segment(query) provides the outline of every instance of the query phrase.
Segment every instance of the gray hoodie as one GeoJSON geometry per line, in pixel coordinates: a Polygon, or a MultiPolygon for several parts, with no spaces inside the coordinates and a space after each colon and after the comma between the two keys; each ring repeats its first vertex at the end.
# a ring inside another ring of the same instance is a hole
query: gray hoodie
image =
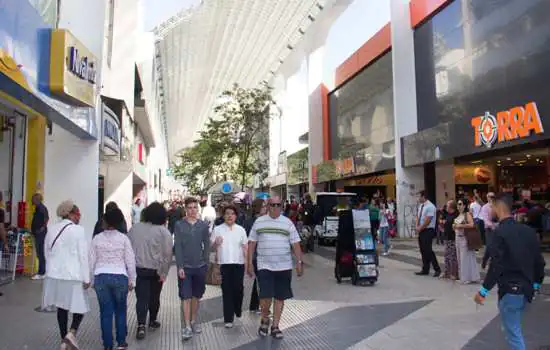
{"type": "Polygon", "coordinates": [[[175,243],[174,241],[175,249],[176,261],[178,268],[198,268],[207,265],[209,261],[210,245],[210,236],[209,225],[205,221],[199,220],[194,224],[192,225],[185,219],[181,219],[175,225],[174,231],[175,243]]]}

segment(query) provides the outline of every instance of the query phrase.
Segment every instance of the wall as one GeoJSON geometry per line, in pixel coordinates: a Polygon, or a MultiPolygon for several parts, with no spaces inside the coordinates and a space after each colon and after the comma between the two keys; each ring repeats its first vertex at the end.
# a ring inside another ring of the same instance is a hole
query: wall
{"type": "MultiPolygon", "coordinates": [[[[109,16],[109,6],[105,6],[103,26],[106,40],[103,46],[103,76],[101,94],[107,96],[125,101],[131,117],[133,118],[134,108],[134,87],[135,75],[136,51],[138,28],[140,27],[139,4],[139,0],[115,0],[112,50],[111,63],[109,68],[107,54],[108,50],[109,16]]],[[[107,0],[105,5],[109,5],[109,0],[107,0]]]]}
{"type": "Polygon", "coordinates": [[[405,168],[402,166],[401,137],[410,134],[414,133],[418,130],[417,117],[414,50],[413,33],[410,24],[410,9],[408,0],[392,0],[391,5],[391,33],[393,68],[395,135],[397,198],[398,226],[398,233],[400,237],[412,236],[414,232],[413,228],[415,223],[413,218],[416,212],[416,193],[424,188],[424,169],[420,167],[405,168]]]}
{"type": "Polygon", "coordinates": [[[84,141],[54,124],[52,135],[48,135],[46,139],[46,155],[44,193],[45,203],[50,212],[51,223],[56,223],[55,214],[57,206],[64,200],[71,199],[79,206],[82,216],[81,222],[91,240],[94,225],[97,220],[98,180],[99,151],[97,141],[84,141]]]}
{"type": "Polygon", "coordinates": [[[436,204],[438,208],[441,208],[447,201],[451,199],[455,199],[455,168],[454,161],[440,161],[436,162],[435,168],[436,184],[436,204]]]}

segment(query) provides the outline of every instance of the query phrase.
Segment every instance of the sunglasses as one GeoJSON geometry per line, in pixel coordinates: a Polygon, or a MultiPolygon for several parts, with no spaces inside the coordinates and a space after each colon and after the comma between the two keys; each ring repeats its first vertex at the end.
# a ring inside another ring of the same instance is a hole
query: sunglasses
{"type": "Polygon", "coordinates": [[[270,206],[275,208],[280,207],[281,207],[281,203],[271,203],[270,206]]]}
{"type": "Polygon", "coordinates": [[[463,206],[464,204],[459,202],[458,204],[457,202],[457,206],[463,206]]]}

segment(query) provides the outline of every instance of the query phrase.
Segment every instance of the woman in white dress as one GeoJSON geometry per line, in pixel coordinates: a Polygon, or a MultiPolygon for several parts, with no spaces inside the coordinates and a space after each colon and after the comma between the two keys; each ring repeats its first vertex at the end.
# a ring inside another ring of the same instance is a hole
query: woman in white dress
{"type": "Polygon", "coordinates": [[[88,261],[89,248],[84,228],[79,225],[81,215],[78,207],[71,201],[63,201],[57,209],[57,214],[62,220],[50,228],[45,239],[45,252],[47,264],[46,274],[43,291],[43,307],[57,306],[57,316],[62,342],[61,349],[69,349],[69,346],[75,349],[79,349],[76,339],[76,334],[85,313],[89,312],[89,306],[86,291],[90,285],[90,273],[88,261]],[[68,312],[73,313],[72,324],[68,330],[68,312]]]}
{"type": "Polygon", "coordinates": [[[460,281],[465,284],[476,283],[480,281],[480,272],[476,257],[476,251],[468,249],[467,239],[464,234],[465,229],[470,229],[475,227],[474,221],[472,216],[468,211],[468,203],[463,199],[457,201],[458,216],[455,218],[453,227],[456,234],[455,241],[459,266],[459,271],[460,281]]]}

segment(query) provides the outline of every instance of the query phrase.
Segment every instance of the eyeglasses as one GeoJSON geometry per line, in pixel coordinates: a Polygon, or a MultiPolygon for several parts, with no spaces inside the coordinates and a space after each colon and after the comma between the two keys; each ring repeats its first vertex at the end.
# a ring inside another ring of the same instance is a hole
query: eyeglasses
{"type": "Polygon", "coordinates": [[[459,202],[458,204],[457,202],[457,206],[463,206],[464,204],[459,202]]]}
{"type": "Polygon", "coordinates": [[[280,207],[281,207],[281,203],[270,203],[270,206],[275,208],[280,207]]]}

